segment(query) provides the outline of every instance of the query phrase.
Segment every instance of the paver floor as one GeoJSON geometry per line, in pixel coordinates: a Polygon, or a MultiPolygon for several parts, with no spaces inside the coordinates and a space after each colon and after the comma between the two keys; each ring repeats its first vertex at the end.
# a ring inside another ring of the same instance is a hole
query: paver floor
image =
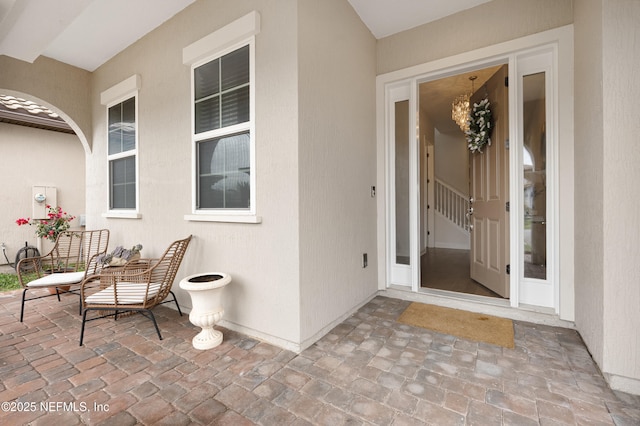
{"type": "Polygon", "coordinates": [[[195,424],[237,425],[417,425],[559,425],[640,425],[640,397],[610,390],[576,331],[515,321],[515,349],[506,349],[400,324],[395,320],[410,302],[378,296],[304,352],[297,354],[223,328],[225,339],[222,345],[206,352],[193,349],[190,341],[199,329],[175,311],[163,306],[154,310],[164,339],[159,341],[151,322],[140,315],[117,319],[103,319],[89,323],[83,348],[78,346],[80,323],[76,296],[64,295],[61,303],[50,297],[27,303],[24,323],[18,322],[20,291],[0,294],[0,424],[180,425],[195,424]]]}

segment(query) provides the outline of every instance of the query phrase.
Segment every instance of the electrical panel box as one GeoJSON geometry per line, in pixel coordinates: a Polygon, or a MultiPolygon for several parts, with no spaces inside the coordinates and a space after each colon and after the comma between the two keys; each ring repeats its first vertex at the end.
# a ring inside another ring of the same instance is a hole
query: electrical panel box
{"type": "Polygon", "coordinates": [[[56,187],[36,186],[32,186],[32,219],[48,219],[48,210],[45,206],[49,205],[55,208],[57,205],[57,191],[56,187]]]}

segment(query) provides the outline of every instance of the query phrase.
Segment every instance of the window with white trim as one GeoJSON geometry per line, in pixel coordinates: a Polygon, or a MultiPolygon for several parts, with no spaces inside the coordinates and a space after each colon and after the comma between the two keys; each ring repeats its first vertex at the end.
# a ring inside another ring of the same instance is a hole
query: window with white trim
{"type": "Polygon", "coordinates": [[[136,95],[108,107],[108,158],[109,180],[109,210],[137,210],[137,204],[137,140],[136,95]]]}
{"type": "Polygon", "coordinates": [[[183,48],[183,64],[190,66],[191,76],[192,181],[192,213],[185,215],[185,220],[226,222],[261,223],[261,218],[256,215],[255,120],[255,37],[260,31],[260,13],[252,11],[183,48]]]}
{"type": "Polygon", "coordinates": [[[251,42],[240,47],[193,67],[192,73],[193,83],[193,139],[195,146],[195,168],[196,178],[195,199],[197,211],[213,211],[217,210],[247,212],[252,210],[252,162],[253,140],[252,129],[251,63],[252,55],[251,42]]]}

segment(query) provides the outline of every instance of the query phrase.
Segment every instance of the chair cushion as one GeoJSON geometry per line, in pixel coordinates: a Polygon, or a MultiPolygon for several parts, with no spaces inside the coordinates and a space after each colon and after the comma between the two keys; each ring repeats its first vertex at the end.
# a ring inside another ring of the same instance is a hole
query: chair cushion
{"type": "Polygon", "coordinates": [[[68,285],[77,284],[81,283],[85,275],[85,271],[76,272],[56,273],[44,276],[28,283],[27,287],[31,288],[48,287],[63,285],[68,285]]]}
{"type": "MultiPolygon", "coordinates": [[[[129,304],[140,304],[144,302],[144,299],[147,288],[147,284],[123,282],[117,284],[118,305],[129,304]]],[[[113,285],[87,297],[84,301],[88,304],[94,304],[115,305],[116,301],[114,291],[114,287],[113,285]]],[[[148,300],[156,296],[160,290],[161,284],[157,283],[149,283],[148,300]]]]}

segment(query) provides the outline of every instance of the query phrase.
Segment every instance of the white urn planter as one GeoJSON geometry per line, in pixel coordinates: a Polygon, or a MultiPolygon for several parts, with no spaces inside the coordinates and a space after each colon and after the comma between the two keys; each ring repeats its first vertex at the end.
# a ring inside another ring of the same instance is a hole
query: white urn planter
{"type": "Polygon", "coordinates": [[[189,276],[181,280],[179,284],[181,288],[189,293],[192,301],[192,309],[189,315],[190,322],[196,326],[202,328],[202,331],[193,338],[192,343],[194,348],[201,350],[211,349],[221,344],[223,340],[223,333],[213,328],[216,323],[224,316],[224,310],[221,297],[224,289],[231,281],[231,276],[225,273],[217,272],[209,272],[207,273],[201,273],[189,276]]]}

